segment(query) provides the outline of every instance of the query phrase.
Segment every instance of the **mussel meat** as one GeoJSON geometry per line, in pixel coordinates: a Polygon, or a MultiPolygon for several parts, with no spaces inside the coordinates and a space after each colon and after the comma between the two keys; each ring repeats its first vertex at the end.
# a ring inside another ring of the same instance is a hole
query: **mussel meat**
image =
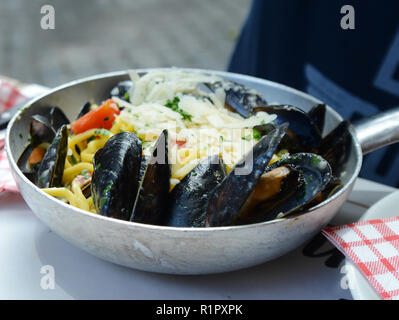
{"type": "Polygon", "coordinates": [[[331,169],[327,161],[321,157],[315,154],[305,153],[298,153],[278,161],[267,167],[258,184],[249,199],[243,213],[240,217],[238,224],[246,224],[273,220],[277,218],[283,218],[298,211],[305,205],[310,202],[324,190],[330,181],[332,176],[331,169]]]}

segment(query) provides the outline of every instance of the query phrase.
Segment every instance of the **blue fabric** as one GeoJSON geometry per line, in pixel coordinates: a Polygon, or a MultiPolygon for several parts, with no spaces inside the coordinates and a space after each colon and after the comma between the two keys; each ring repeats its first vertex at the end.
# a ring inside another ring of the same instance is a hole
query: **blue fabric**
{"type": "MultiPolygon", "coordinates": [[[[322,1],[318,0],[254,0],[228,67],[229,71],[252,75],[285,84],[311,94],[333,107],[345,118],[352,120],[368,116],[399,105],[399,1],[353,0],[322,1]],[[345,30],[341,28],[341,20],[344,15],[340,9],[345,5],[352,5],[355,10],[355,30],[345,30]]],[[[365,157],[360,176],[397,187],[399,186],[399,144],[377,151],[365,157]]]]}

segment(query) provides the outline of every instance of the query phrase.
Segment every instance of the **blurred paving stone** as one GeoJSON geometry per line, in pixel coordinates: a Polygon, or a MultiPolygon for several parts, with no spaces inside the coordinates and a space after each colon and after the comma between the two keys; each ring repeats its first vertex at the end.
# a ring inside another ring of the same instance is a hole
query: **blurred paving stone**
{"type": "Polygon", "coordinates": [[[98,0],[74,1],[51,0],[45,1],[13,0],[1,0],[0,5],[0,74],[16,78],[24,82],[34,82],[49,86],[55,86],[68,81],[94,74],[130,68],[176,66],[225,70],[236,40],[250,4],[250,0],[98,0]],[[55,9],[55,30],[41,30],[40,25],[40,7],[45,4],[52,4],[55,9]]]}

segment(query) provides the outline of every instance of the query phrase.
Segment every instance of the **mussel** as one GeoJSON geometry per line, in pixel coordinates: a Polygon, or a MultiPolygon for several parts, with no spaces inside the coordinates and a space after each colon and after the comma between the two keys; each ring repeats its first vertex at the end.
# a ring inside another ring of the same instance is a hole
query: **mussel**
{"type": "Polygon", "coordinates": [[[228,80],[224,79],[223,81],[219,81],[212,83],[204,83],[211,91],[215,92],[218,90],[224,90],[225,96],[225,101],[226,107],[238,113],[243,117],[247,118],[255,113],[254,109],[258,107],[267,105],[267,103],[260,94],[244,85],[228,80]]]}
{"type": "Polygon", "coordinates": [[[54,139],[44,155],[37,172],[37,176],[36,185],[41,188],[61,187],[62,178],[64,170],[65,162],[67,153],[68,133],[66,125],[64,125],[58,130],[54,139]]]}
{"type": "Polygon", "coordinates": [[[167,130],[164,130],[158,138],[153,148],[151,157],[147,158],[143,158],[139,171],[140,179],[140,186],[135,201],[133,209],[131,214],[130,221],[151,224],[159,224],[165,210],[168,204],[168,195],[170,187],[170,183],[171,171],[168,159],[168,135],[167,130]]]}
{"type": "Polygon", "coordinates": [[[326,109],[326,105],[324,104],[319,104],[314,106],[313,106],[309,112],[308,111],[308,115],[315,125],[321,134],[322,133],[323,133],[325,123],[326,109]]]}
{"type": "Polygon", "coordinates": [[[96,211],[102,215],[124,220],[129,220],[134,203],[135,197],[139,189],[139,179],[138,181],[140,167],[142,148],[141,143],[137,136],[130,132],[122,132],[111,137],[107,142],[104,147],[96,152],[93,163],[95,167],[92,178],[91,187],[91,192],[96,211]]]}
{"type": "Polygon", "coordinates": [[[30,142],[17,161],[17,165],[25,175],[29,179],[33,182],[36,182],[37,176],[37,172],[40,166],[41,161],[37,162],[36,161],[32,162],[31,156],[32,152],[38,153],[43,156],[51,142],[55,139],[57,131],[63,126],[69,124],[69,121],[60,108],[56,107],[48,107],[42,109],[42,113],[33,115],[29,124],[30,142]]]}
{"type": "Polygon", "coordinates": [[[217,154],[202,161],[183,178],[181,182],[176,185],[170,194],[169,199],[169,206],[167,211],[163,220],[163,224],[168,226],[183,227],[205,227],[206,223],[206,211],[212,192],[219,183],[223,180],[227,173],[223,161],[217,154]]]}
{"type": "Polygon", "coordinates": [[[261,107],[253,109],[256,113],[261,111],[277,115],[277,117],[273,122],[278,125],[287,122],[289,123],[289,127],[287,131],[287,134],[284,138],[279,149],[286,149],[292,153],[303,152],[313,152],[320,146],[322,139],[321,133],[307,113],[296,107],[289,105],[270,105],[261,107]]]}
{"type": "Polygon", "coordinates": [[[212,191],[207,210],[207,220],[206,225],[210,227],[223,226],[228,226],[234,224],[239,217],[243,207],[265,170],[286,131],[288,124],[284,124],[279,126],[269,134],[262,137],[249,153],[237,164],[216,188],[212,191]]]}
{"type": "Polygon", "coordinates": [[[267,167],[253,193],[248,199],[247,205],[237,224],[246,224],[273,220],[277,218],[283,218],[298,211],[304,206],[317,197],[326,187],[330,181],[332,176],[331,169],[327,161],[321,157],[315,154],[305,153],[298,153],[278,161],[267,167]]]}

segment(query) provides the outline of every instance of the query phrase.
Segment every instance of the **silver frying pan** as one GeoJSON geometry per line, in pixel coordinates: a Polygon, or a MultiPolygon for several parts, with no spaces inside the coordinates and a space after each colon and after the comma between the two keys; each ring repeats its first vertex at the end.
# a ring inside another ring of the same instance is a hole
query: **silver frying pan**
{"type": "MultiPolygon", "coordinates": [[[[399,108],[363,121],[349,128],[353,142],[342,179],[344,186],[340,191],[310,211],[300,216],[241,226],[206,228],[187,228],[167,227],[128,222],[93,214],[70,206],[44,193],[26,178],[16,165],[16,161],[28,143],[28,128],[30,116],[38,112],[44,106],[59,106],[71,120],[75,118],[83,104],[89,101],[99,102],[106,99],[110,91],[118,82],[129,78],[127,71],[99,75],[72,82],[56,88],[42,96],[30,101],[21,112],[15,115],[8,125],[6,147],[12,171],[20,191],[27,204],[42,222],[59,235],[75,245],[100,258],[129,267],[154,272],[174,274],[202,274],[226,272],[256,265],[281,256],[303,244],[328,224],[346,200],[352,189],[361,167],[363,154],[399,140],[399,108]]],[[[246,85],[263,94],[266,100],[293,105],[307,111],[320,101],[309,95],[277,83],[243,75],[207,70],[185,69],[189,71],[212,73],[246,85]]],[[[325,123],[325,131],[331,131],[343,118],[328,106],[325,123]]],[[[140,73],[149,69],[135,70],[140,73]]]]}

